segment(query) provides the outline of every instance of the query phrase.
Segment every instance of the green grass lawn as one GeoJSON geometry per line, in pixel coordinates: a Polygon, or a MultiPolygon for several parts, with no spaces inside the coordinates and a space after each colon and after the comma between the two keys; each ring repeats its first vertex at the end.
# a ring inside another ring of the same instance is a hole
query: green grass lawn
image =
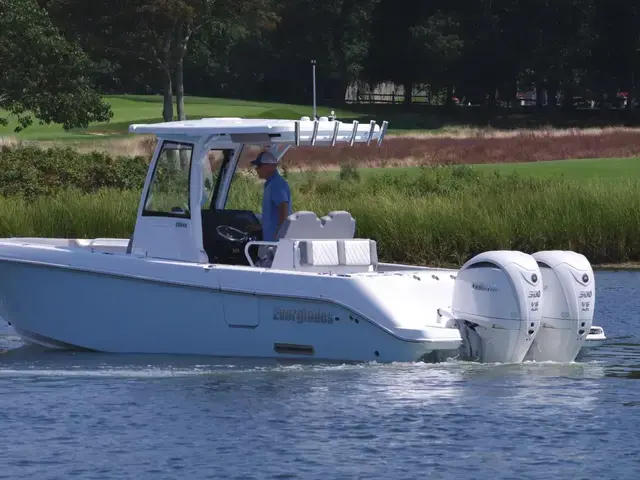
{"type": "MultiPolygon", "coordinates": [[[[640,156],[630,158],[610,158],[576,159],[522,163],[486,164],[469,165],[473,170],[484,173],[490,173],[497,171],[502,175],[508,175],[514,173],[519,175],[537,178],[556,178],[563,177],[568,180],[579,180],[598,179],[605,180],[636,179],[640,178],[640,156]]],[[[421,167],[410,167],[368,168],[364,167],[358,169],[362,177],[381,175],[403,175],[418,171],[421,167]]],[[[322,171],[317,174],[321,176],[336,177],[340,174],[336,171],[322,171]]],[[[298,171],[292,171],[290,175],[302,175],[298,171]]]]}
{"type": "MultiPolygon", "coordinates": [[[[91,124],[88,129],[78,129],[67,132],[58,124],[41,125],[37,122],[18,134],[14,134],[15,122],[6,127],[0,127],[0,136],[12,136],[27,140],[67,140],[96,139],[96,134],[104,133],[120,135],[127,135],[129,124],[136,123],[149,123],[162,121],[162,107],[163,97],[159,95],[115,95],[104,97],[111,105],[114,115],[110,123],[91,124]]],[[[312,115],[313,107],[309,105],[295,105],[216,98],[186,97],[185,106],[188,119],[197,119],[205,117],[285,118],[298,118],[312,115]]],[[[361,119],[361,114],[339,109],[333,109],[338,117],[344,120],[361,119]]],[[[318,115],[329,115],[331,108],[317,107],[318,115]]],[[[6,114],[1,109],[0,115],[6,114]]]]}
{"type": "Polygon", "coordinates": [[[633,180],[640,178],[640,157],[630,158],[610,158],[578,159],[510,164],[490,165],[486,164],[472,166],[480,171],[497,170],[506,174],[516,172],[521,175],[525,175],[538,178],[545,178],[563,176],[568,180],[599,179],[605,180],[609,179],[614,180],[625,178],[633,180]]]}

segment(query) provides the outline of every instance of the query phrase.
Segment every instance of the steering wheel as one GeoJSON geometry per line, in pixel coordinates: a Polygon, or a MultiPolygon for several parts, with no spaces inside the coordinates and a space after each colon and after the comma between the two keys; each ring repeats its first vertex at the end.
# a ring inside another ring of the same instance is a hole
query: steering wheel
{"type": "Polygon", "coordinates": [[[240,243],[244,243],[248,241],[249,237],[248,233],[240,230],[234,227],[227,225],[220,225],[216,228],[218,235],[230,241],[240,243]]]}

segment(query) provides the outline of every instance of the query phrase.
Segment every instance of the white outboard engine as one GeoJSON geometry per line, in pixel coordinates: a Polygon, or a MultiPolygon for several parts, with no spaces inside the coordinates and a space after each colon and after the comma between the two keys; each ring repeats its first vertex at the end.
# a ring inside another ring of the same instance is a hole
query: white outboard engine
{"type": "Polygon", "coordinates": [[[525,360],[542,361],[571,362],[575,360],[589,333],[593,320],[595,297],[595,281],[592,268],[585,256],[571,251],[544,251],[533,254],[538,263],[541,272],[543,284],[543,303],[541,327],[527,355],[525,360]]]}
{"type": "Polygon", "coordinates": [[[464,264],[460,270],[455,281],[451,312],[463,339],[461,350],[462,356],[488,363],[517,363],[522,362],[534,339],[540,326],[542,302],[542,285],[541,274],[537,263],[533,257],[521,251],[487,251],[476,256],[464,264]]]}

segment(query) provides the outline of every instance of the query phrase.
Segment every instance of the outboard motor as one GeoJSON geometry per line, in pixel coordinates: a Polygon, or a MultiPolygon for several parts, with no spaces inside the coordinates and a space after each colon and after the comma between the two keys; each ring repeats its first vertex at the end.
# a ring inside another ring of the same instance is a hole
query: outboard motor
{"type": "Polygon", "coordinates": [[[541,319],[542,297],[542,280],[538,265],[533,257],[521,251],[487,251],[476,256],[464,264],[460,270],[455,281],[451,312],[463,339],[461,350],[462,356],[488,363],[517,363],[522,362],[538,331],[541,319]]]}
{"type": "Polygon", "coordinates": [[[595,300],[595,281],[592,268],[585,256],[572,251],[543,251],[532,254],[538,263],[542,275],[544,300],[541,327],[526,357],[527,360],[542,361],[570,362],[574,361],[583,345],[592,326],[595,300]]]}

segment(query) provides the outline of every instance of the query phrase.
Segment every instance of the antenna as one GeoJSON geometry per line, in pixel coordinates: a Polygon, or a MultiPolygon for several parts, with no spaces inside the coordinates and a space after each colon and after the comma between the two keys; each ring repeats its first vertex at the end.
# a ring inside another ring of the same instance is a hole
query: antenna
{"type": "Polygon", "coordinates": [[[316,77],[315,73],[316,67],[316,60],[311,60],[312,68],[313,93],[313,118],[317,120],[318,118],[316,110],[316,77]]]}

